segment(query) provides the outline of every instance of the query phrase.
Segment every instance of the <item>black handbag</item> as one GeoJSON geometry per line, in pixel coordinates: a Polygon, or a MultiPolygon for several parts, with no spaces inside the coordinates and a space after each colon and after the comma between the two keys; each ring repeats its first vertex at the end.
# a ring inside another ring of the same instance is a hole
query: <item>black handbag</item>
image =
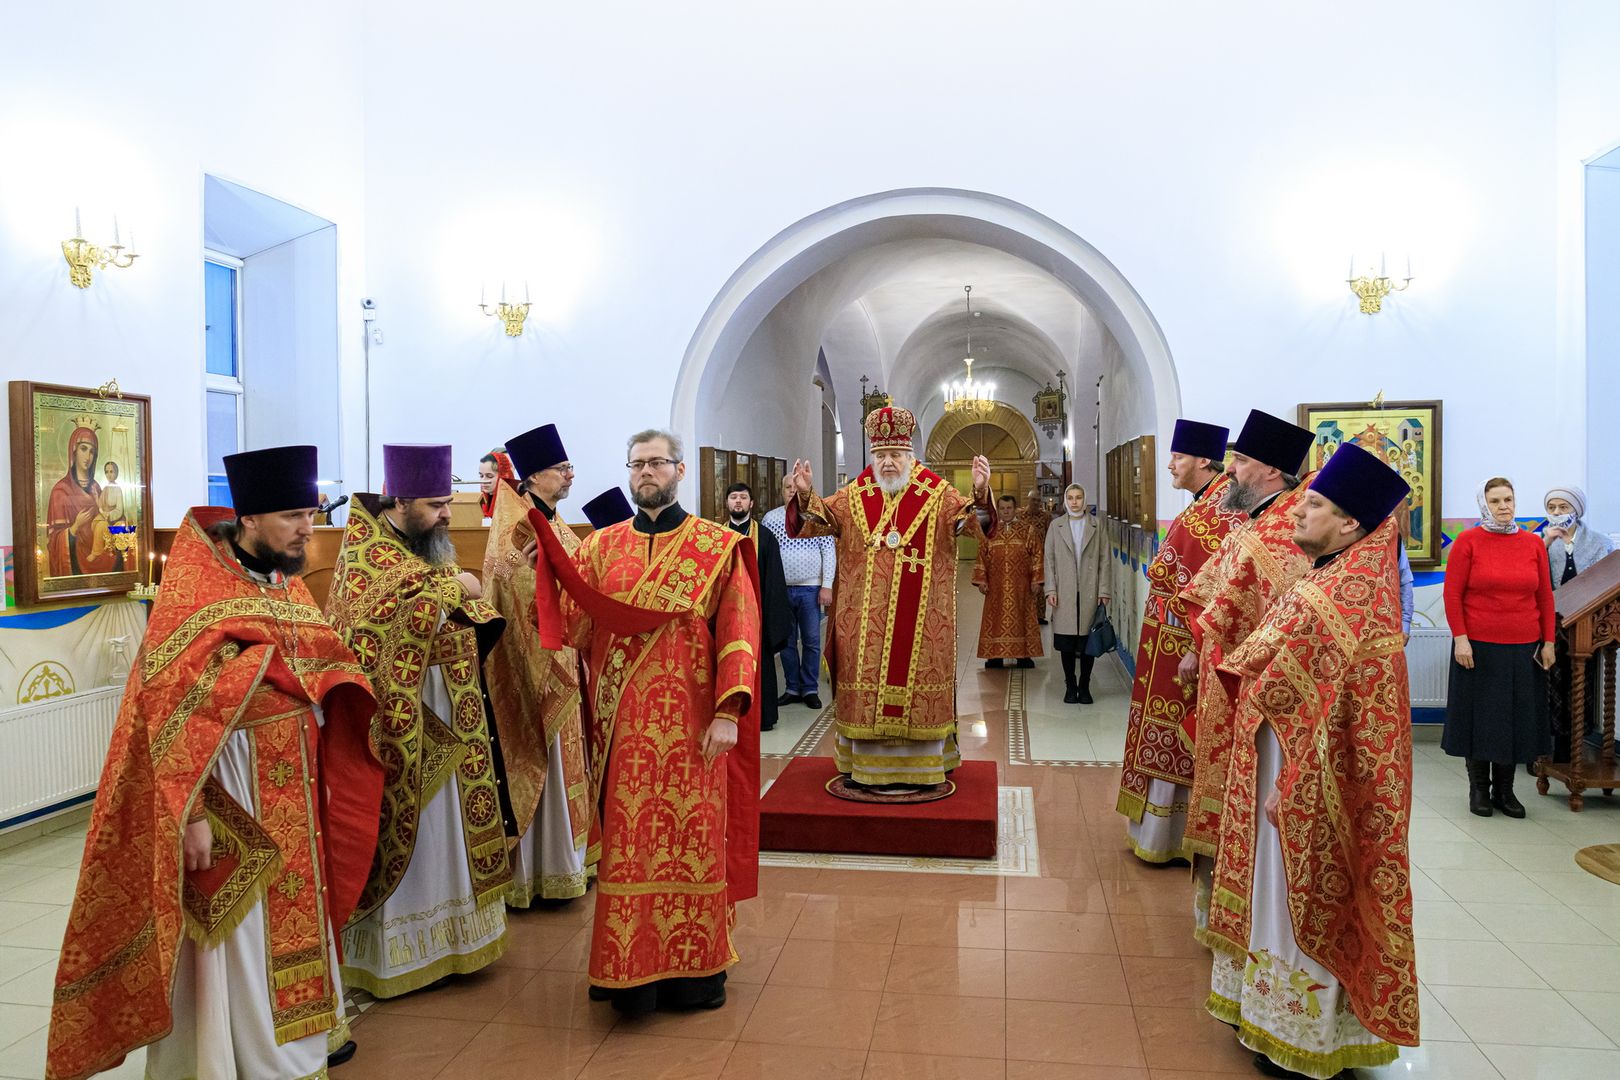
{"type": "Polygon", "coordinates": [[[1092,657],[1099,657],[1114,651],[1118,643],[1117,635],[1109,617],[1107,606],[1099,601],[1085,642],[1084,655],[1092,657]]]}
{"type": "MultiPolygon", "coordinates": [[[[1097,600],[1097,609],[1092,614],[1092,629],[1085,631],[1085,656],[1104,656],[1119,647],[1119,636],[1113,627],[1113,620],[1108,619],[1108,605],[1097,600]]],[[[1103,593],[1103,559],[1097,559],[1097,592],[1103,593]]],[[[1102,536],[1102,531],[1098,531],[1098,536],[1102,536]]],[[[1102,544],[1102,539],[1098,539],[1098,544],[1102,544]]]]}

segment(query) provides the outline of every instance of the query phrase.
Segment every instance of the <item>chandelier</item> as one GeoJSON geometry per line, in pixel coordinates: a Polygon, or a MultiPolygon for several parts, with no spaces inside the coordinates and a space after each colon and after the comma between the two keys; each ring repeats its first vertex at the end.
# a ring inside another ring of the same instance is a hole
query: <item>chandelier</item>
{"type": "Polygon", "coordinates": [[[987,417],[994,407],[995,384],[981,380],[975,380],[972,373],[973,359],[971,344],[971,322],[973,315],[971,307],[971,285],[964,286],[968,318],[967,341],[967,356],[963,359],[965,374],[962,379],[942,384],[945,413],[973,417],[987,417]]]}

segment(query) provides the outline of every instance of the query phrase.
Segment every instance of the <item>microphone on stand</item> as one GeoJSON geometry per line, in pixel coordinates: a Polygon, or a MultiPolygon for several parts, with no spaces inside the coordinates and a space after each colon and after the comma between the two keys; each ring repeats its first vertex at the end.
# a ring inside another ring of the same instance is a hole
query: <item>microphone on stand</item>
{"type": "Polygon", "coordinates": [[[323,508],[323,512],[329,513],[334,510],[344,505],[350,501],[350,495],[344,495],[330,502],[323,508]]]}

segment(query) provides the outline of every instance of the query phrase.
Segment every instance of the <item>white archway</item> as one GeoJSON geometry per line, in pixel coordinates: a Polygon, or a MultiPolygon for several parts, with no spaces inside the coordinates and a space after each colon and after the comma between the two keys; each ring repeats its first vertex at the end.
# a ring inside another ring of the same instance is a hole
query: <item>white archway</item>
{"type": "MultiPolygon", "coordinates": [[[[1100,251],[1058,223],[1021,204],[989,194],[955,189],[919,188],[880,193],[847,201],[806,217],[770,239],[731,276],[710,305],[690,341],[677,378],[671,413],[673,431],[697,432],[700,398],[705,389],[723,386],[729,380],[748,339],[777,305],[813,275],[855,252],[877,245],[922,234],[987,246],[1021,258],[1054,276],[1095,312],[1123,352],[1123,361],[1145,377],[1152,393],[1154,426],[1164,439],[1180,414],[1179,382],[1167,340],[1142,297],[1100,251]]],[[[1070,412],[1083,417],[1086,389],[1076,387],[1070,412]]]]}

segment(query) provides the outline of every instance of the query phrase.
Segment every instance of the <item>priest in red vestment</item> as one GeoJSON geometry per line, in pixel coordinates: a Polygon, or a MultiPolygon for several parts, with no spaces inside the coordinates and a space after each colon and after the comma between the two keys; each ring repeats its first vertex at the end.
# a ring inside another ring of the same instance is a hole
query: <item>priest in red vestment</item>
{"type": "Polygon", "coordinates": [[[1396,524],[1388,516],[1408,494],[1406,481],[1377,457],[1348,441],[1336,450],[1292,510],[1295,542],[1314,566],[1269,609],[1257,630],[1222,660],[1223,669],[1243,679],[1233,716],[1233,739],[1207,935],[1215,951],[1209,1012],[1235,1028],[1266,1076],[1329,1078],[1346,1069],[1377,1067],[1396,1060],[1398,1046],[1417,1046],[1419,1030],[1408,839],[1412,799],[1411,720],[1402,628],[1396,524]]]}
{"type": "Polygon", "coordinates": [[[1186,686],[1194,687],[1197,708],[1186,711],[1184,732],[1194,746],[1194,772],[1182,849],[1195,856],[1195,931],[1201,935],[1207,919],[1210,874],[1225,796],[1226,769],[1231,747],[1231,706],[1238,680],[1219,674],[1220,659],[1243,641],[1263,617],[1267,608],[1305,572],[1309,562],[1293,541],[1292,505],[1303,495],[1304,485],[1299,476],[1313,437],[1307,430],[1258,410],[1252,410],[1233,448],[1229,482],[1222,508],[1248,517],[1236,524],[1183,593],[1195,648],[1183,658],[1178,673],[1186,686]]]}
{"type": "Polygon", "coordinates": [[[569,559],[553,532],[539,529],[536,606],[542,646],[558,648],[564,636],[587,659],[587,748],[593,805],[599,806],[601,846],[589,963],[592,992],[629,1017],[658,1009],[713,1009],[725,1004],[725,972],[739,959],[731,936],[735,903],[756,894],[758,866],[758,694],[761,622],[753,543],[734,530],[687,513],[675,499],[684,470],[682,442],[670,432],[647,430],[630,438],[627,450],[635,518],[589,534],[569,559]],[[557,584],[567,591],[559,606],[557,584]]]}
{"type": "Polygon", "coordinates": [[[907,793],[941,783],[960,761],[955,715],[957,536],[992,532],[996,518],[989,494],[990,465],[982,456],[972,460],[972,499],[917,462],[913,450],[916,417],[901,407],[874,409],[864,424],[874,463],[841,491],[824,500],[815,493],[810,463],[796,461],[792,476],[797,497],[788,504],[786,521],[789,537],[835,536],[838,549],[833,622],[837,767],[859,786],[907,793]]]}
{"type": "Polygon", "coordinates": [[[998,501],[997,526],[990,536],[981,541],[971,581],[984,596],[977,652],[988,668],[1002,668],[1005,657],[1015,658],[1019,668],[1033,668],[1033,658],[1044,654],[1037,617],[1043,600],[1044,525],[1038,529],[1032,518],[1019,514],[1016,497],[1004,494],[998,501]]]}
{"type": "Polygon", "coordinates": [[[1128,716],[1123,771],[1116,809],[1128,818],[1127,833],[1134,853],[1146,862],[1162,863],[1188,856],[1181,848],[1193,775],[1193,745],[1183,726],[1192,699],[1178,676],[1179,664],[1194,648],[1182,592],[1217,549],[1240,515],[1221,506],[1229,481],[1224,472],[1228,428],[1180,418],[1173,435],[1168,466],[1174,488],[1193,493],[1193,502],[1175,518],[1146,572],[1148,587],[1128,716]]]}
{"type": "Polygon", "coordinates": [[[317,502],[316,448],[296,445],[227,456],[224,463],[235,509],[195,508],[179,528],[117,719],[96,799],[55,983],[46,1072],[54,1080],[72,1080],[114,1067],[130,1052],[149,1043],[145,1074],[150,1080],[234,1076],[285,1080],[326,1074],[330,1038],[343,1045],[346,1031],[336,941],[365,884],[375,842],[384,771],[367,733],[376,704],[366,677],[299,579],[317,502]]]}

